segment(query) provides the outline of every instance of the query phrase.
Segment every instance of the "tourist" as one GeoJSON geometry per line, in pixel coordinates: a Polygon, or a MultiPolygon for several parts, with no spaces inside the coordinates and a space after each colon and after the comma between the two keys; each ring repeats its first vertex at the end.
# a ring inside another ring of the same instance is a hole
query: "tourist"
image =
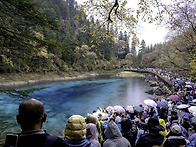
{"type": "Polygon", "coordinates": [[[167,142],[165,142],[164,147],[173,147],[186,146],[189,142],[189,141],[185,139],[186,138],[182,136],[182,131],[180,126],[176,124],[175,124],[171,126],[171,129],[169,134],[168,135],[167,142]]]}
{"type": "Polygon", "coordinates": [[[70,147],[94,147],[92,143],[89,142],[86,138],[86,124],[85,120],[82,116],[78,115],[72,115],[68,120],[66,125],[65,128],[65,136],[64,136],[66,144],[70,147]]]}
{"type": "Polygon", "coordinates": [[[196,145],[196,137],[186,146],[189,147],[195,147],[196,145]]]}
{"type": "Polygon", "coordinates": [[[85,120],[86,122],[86,124],[91,123],[95,124],[98,132],[97,131],[98,135],[97,134],[98,138],[98,139],[101,143],[103,140],[103,133],[101,124],[99,120],[100,117],[101,119],[100,113],[97,113],[96,111],[92,114],[87,114],[87,116],[85,120]]]}
{"type": "Polygon", "coordinates": [[[164,137],[160,134],[159,135],[159,131],[163,131],[165,130],[160,124],[159,126],[159,122],[157,118],[149,118],[148,123],[148,129],[149,133],[145,134],[140,136],[139,140],[137,142],[136,147],[144,147],[145,144],[145,147],[153,147],[151,146],[156,145],[160,146],[164,144],[165,142],[165,141],[164,137]]]}
{"type": "Polygon", "coordinates": [[[192,128],[188,131],[192,133],[189,134],[190,136],[188,139],[190,143],[189,142],[188,147],[195,147],[196,145],[196,124],[194,123],[190,124],[192,125],[192,128]]]}
{"type": "Polygon", "coordinates": [[[55,136],[51,136],[43,130],[42,129],[43,124],[46,120],[47,115],[44,111],[44,107],[43,103],[35,99],[29,99],[27,100],[22,102],[19,106],[19,113],[17,116],[17,120],[18,124],[20,124],[22,131],[20,134],[16,135],[7,135],[6,140],[5,146],[3,147],[15,147],[13,146],[22,147],[45,147],[45,146],[49,147],[53,146],[54,147],[65,147],[66,145],[63,139],[60,138],[55,136]]]}
{"type": "Polygon", "coordinates": [[[178,116],[176,112],[176,114],[174,113],[171,117],[171,122],[170,126],[173,126],[171,125],[176,124],[180,126],[182,132],[182,136],[183,136],[187,139],[188,139],[189,135],[187,130],[180,124],[178,120],[178,116]]]}
{"type": "Polygon", "coordinates": [[[103,147],[131,147],[131,146],[128,140],[122,136],[122,135],[118,127],[114,121],[112,120],[114,119],[110,120],[110,122],[109,122],[105,131],[105,135],[107,138],[107,140],[103,143],[103,147]]]}
{"type": "Polygon", "coordinates": [[[148,133],[147,124],[146,123],[141,121],[141,123],[140,121],[137,125],[138,129],[136,138],[135,145],[136,145],[141,135],[147,134],[148,133]]]}
{"type": "Polygon", "coordinates": [[[129,118],[123,118],[121,121],[121,126],[122,130],[121,132],[123,136],[124,137],[130,142],[131,146],[132,147],[136,146],[135,145],[135,143],[137,135],[138,129],[137,131],[137,126],[135,122],[129,118]]]}
{"type": "Polygon", "coordinates": [[[86,126],[86,132],[87,130],[86,135],[86,139],[91,143],[95,146],[93,147],[101,147],[100,143],[99,143],[97,139],[96,141],[97,135],[97,130],[96,125],[92,123],[88,123],[86,126]]]}
{"type": "Polygon", "coordinates": [[[158,132],[165,137],[169,134],[169,131],[166,129],[168,129],[166,125],[167,119],[167,109],[165,109],[161,107],[159,110],[159,124],[164,127],[165,130],[163,131],[158,132]]]}

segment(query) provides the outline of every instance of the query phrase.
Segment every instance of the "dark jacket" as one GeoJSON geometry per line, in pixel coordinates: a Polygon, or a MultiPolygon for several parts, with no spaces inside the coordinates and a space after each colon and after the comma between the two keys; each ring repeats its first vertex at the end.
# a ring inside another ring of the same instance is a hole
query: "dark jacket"
{"type": "Polygon", "coordinates": [[[167,142],[165,142],[164,147],[179,147],[181,145],[186,145],[189,143],[187,141],[189,140],[186,141],[185,137],[181,136],[169,136],[167,140],[167,142]]]}
{"type": "Polygon", "coordinates": [[[122,130],[121,132],[123,136],[124,137],[129,141],[132,147],[136,146],[135,145],[135,143],[137,135],[137,126],[135,122],[130,119],[126,118],[123,118],[121,122],[121,126],[122,130]]]}
{"type": "Polygon", "coordinates": [[[164,137],[162,135],[158,134],[152,134],[148,133],[148,134],[141,135],[136,145],[136,147],[145,147],[143,146],[148,147],[152,147],[154,145],[161,145],[164,139],[164,137]]]}
{"type": "Polygon", "coordinates": [[[6,142],[4,146],[5,147],[16,146],[13,144],[17,142],[17,147],[46,147],[44,146],[51,147],[65,147],[67,146],[64,140],[58,137],[52,136],[51,136],[43,131],[44,130],[37,130],[39,131],[34,131],[24,132],[18,135],[7,135],[6,140],[6,142]],[[17,139],[18,137],[18,141],[17,139]]]}

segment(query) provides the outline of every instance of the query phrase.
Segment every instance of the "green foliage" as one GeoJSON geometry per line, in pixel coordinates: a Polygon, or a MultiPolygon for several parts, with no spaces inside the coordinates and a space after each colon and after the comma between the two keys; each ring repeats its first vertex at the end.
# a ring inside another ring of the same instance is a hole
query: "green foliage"
{"type": "Polygon", "coordinates": [[[83,6],[83,9],[90,17],[99,18],[101,27],[106,28],[109,32],[111,31],[110,28],[116,29],[119,30],[124,30],[124,28],[128,28],[128,34],[135,34],[136,30],[135,28],[136,28],[138,21],[134,15],[133,14],[134,8],[131,8],[127,6],[128,2],[127,0],[117,0],[118,4],[116,5],[115,1],[103,0],[97,1],[93,0],[89,0],[85,2],[83,6]],[[112,25],[108,24],[111,23],[112,25]],[[118,7],[113,7],[116,6],[118,7]]]}
{"type": "Polygon", "coordinates": [[[0,72],[41,72],[45,73],[53,71],[57,72],[62,71],[69,72],[73,70],[80,71],[109,70],[133,66],[136,67],[156,67],[184,73],[190,73],[193,78],[195,77],[195,59],[196,33],[194,28],[195,24],[194,17],[190,14],[195,14],[195,6],[188,7],[194,1],[186,1],[186,3],[180,0],[176,1],[174,5],[167,5],[158,0],[146,1],[148,0],[140,0],[138,3],[138,8],[127,8],[128,0],[118,0],[118,7],[114,7],[114,1],[102,0],[95,3],[91,0],[85,3],[83,9],[73,0],[11,0],[0,0],[0,72]],[[172,38],[168,43],[147,47],[144,40],[142,41],[138,55],[136,55],[136,48],[138,41],[136,34],[136,28],[139,20],[150,22],[162,23],[163,19],[169,27],[176,30],[173,34],[179,33],[172,38]],[[132,33],[131,52],[129,46],[129,40],[130,35],[132,33]],[[155,16],[151,9],[157,7],[155,16]],[[128,30],[124,32],[118,30],[127,28],[128,26],[128,30]],[[107,22],[109,15],[111,23],[107,22]],[[167,14],[168,20],[164,19],[167,14]],[[187,11],[182,11],[186,8],[187,11]],[[86,14],[89,14],[88,19],[86,14]],[[99,20],[94,19],[99,18],[99,20]]]}
{"type": "Polygon", "coordinates": [[[195,78],[195,51],[196,43],[195,38],[196,34],[195,23],[195,15],[196,11],[196,7],[193,0],[187,1],[180,0],[174,1],[172,0],[169,4],[161,0],[151,1],[141,0],[143,1],[139,1],[139,6],[137,12],[137,19],[142,18],[143,21],[154,22],[160,25],[166,25],[170,30],[170,35],[168,38],[170,39],[167,43],[155,45],[154,47],[148,47],[144,50],[141,44],[141,49],[138,54],[135,61],[138,61],[137,66],[146,67],[152,67],[164,69],[170,71],[177,72],[188,76],[191,72],[191,78],[195,78]],[[158,8],[153,10],[157,13],[152,13],[152,8],[154,7],[158,8]]]}
{"type": "Polygon", "coordinates": [[[190,57],[191,57],[190,53],[186,50],[187,44],[184,44],[184,41],[186,40],[182,40],[181,36],[179,36],[174,39],[164,44],[155,45],[153,51],[149,53],[147,51],[145,54],[144,53],[140,63],[146,67],[152,67],[164,69],[166,70],[175,72],[180,73],[184,75],[188,75],[191,71],[190,63],[191,63],[190,57]]]}
{"type": "MultiPolygon", "coordinates": [[[[1,36],[0,41],[1,48],[0,53],[0,72],[41,72],[46,73],[52,71],[60,71],[58,70],[67,71],[71,70],[86,71],[90,71],[98,69],[109,69],[118,68],[121,66],[115,63],[113,59],[116,56],[113,50],[114,44],[114,32],[113,28],[110,28],[110,33],[108,33],[107,28],[100,25],[99,21],[94,22],[94,17],[88,20],[83,10],[79,8],[74,0],[69,0],[65,1],[61,0],[17,0],[9,1],[2,0],[0,4],[1,11],[0,16],[0,32],[1,36]],[[91,46],[90,48],[86,50],[85,45],[91,46]],[[111,66],[110,61],[115,64],[111,66]]],[[[128,36],[125,32],[122,37],[126,45],[123,47],[124,53],[122,58],[124,58],[129,51],[128,36]]],[[[125,5],[126,3],[121,4],[125,5]]]]}
{"type": "Polygon", "coordinates": [[[191,68],[190,76],[192,80],[193,78],[193,81],[196,81],[196,54],[193,59],[192,59],[190,64],[191,68]]]}
{"type": "Polygon", "coordinates": [[[81,47],[76,47],[74,51],[74,60],[75,58],[74,64],[74,68],[78,71],[93,71],[95,69],[97,62],[97,56],[95,52],[89,50],[91,49],[86,45],[84,45],[80,48],[81,47]]]}
{"type": "Polygon", "coordinates": [[[0,71],[7,72],[11,72],[22,71],[27,72],[32,71],[31,66],[37,63],[27,61],[34,61],[34,57],[36,53],[40,51],[39,48],[43,46],[47,46],[47,43],[44,38],[43,35],[36,31],[41,27],[44,31],[44,28],[57,29],[57,23],[53,21],[48,20],[45,14],[37,11],[34,4],[30,3],[29,1],[17,0],[10,1],[10,0],[6,1],[2,0],[0,3],[0,23],[1,21],[0,29],[1,39],[0,37],[1,55],[1,63],[3,66],[0,71]]]}
{"type": "Polygon", "coordinates": [[[28,96],[36,91],[39,91],[46,88],[42,87],[42,88],[27,90],[18,90],[14,89],[6,90],[0,90],[0,93],[5,93],[9,95],[17,98],[20,98],[25,99],[30,97],[28,96]]]}

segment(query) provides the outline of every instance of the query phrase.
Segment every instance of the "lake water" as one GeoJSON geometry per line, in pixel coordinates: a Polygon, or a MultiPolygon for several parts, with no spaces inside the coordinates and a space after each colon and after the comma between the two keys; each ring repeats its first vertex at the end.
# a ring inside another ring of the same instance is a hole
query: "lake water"
{"type": "MultiPolygon", "coordinates": [[[[143,78],[114,78],[104,77],[100,78],[94,78],[82,80],[68,81],[53,83],[30,86],[22,87],[16,89],[19,90],[27,90],[39,88],[44,88],[29,95],[30,98],[35,98],[43,102],[45,106],[45,110],[48,114],[47,121],[43,126],[49,134],[61,136],[65,126],[68,119],[71,115],[77,114],[81,115],[85,117],[87,113],[91,113],[99,107],[104,108],[110,105],[112,106],[117,105],[125,106],[130,105],[137,105],[141,103],[143,104],[143,100],[147,98],[149,95],[144,92],[150,89],[149,83],[145,82],[143,78]]],[[[21,132],[20,127],[17,123],[15,118],[18,112],[18,108],[19,104],[24,100],[19,98],[8,95],[4,93],[0,93],[0,138],[1,140],[5,139],[5,134],[12,132],[21,132]]]]}

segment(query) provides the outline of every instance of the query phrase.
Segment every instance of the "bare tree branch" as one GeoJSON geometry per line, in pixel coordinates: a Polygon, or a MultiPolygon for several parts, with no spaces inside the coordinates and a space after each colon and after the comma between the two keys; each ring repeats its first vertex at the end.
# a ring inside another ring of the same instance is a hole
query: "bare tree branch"
{"type": "Polygon", "coordinates": [[[110,23],[114,21],[111,20],[111,14],[114,8],[116,7],[115,13],[117,16],[117,10],[119,7],[119,5],[118,0],[115,0],[115,2],[112,8],[109,13],[108,20],[106,20],[110,23]]]}

